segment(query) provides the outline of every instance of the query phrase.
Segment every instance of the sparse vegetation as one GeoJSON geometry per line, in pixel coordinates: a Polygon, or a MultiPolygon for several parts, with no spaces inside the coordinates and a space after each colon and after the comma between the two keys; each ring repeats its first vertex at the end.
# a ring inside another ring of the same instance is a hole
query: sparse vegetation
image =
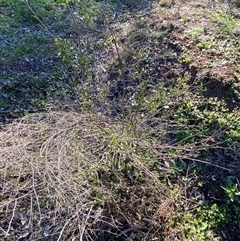
{"type": "Polygon", "coordinates": [[[239,60],[240,56],[238,34],[240,9],[237,2],[207,1],[122,1],[13,0],[0,0],[0,122],[0,190],[0,239],[5,240],[130,240],[227,241],[239,239],[240,201],[239,171],[240,141],[240,115],[239,60]]]}

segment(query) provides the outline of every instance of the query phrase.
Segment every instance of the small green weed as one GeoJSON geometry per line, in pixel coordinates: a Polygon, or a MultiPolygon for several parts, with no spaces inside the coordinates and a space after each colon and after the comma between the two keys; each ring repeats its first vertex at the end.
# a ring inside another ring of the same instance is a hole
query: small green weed
{"type": "Polygon", "coordinates": [[[190,57],[186,56],[187,57],[182,58],[182,63],[185,64],[189,64],[191,60],[190,57]]]}
{"type": "Polygon", "coordinates": [[[228,176],[226,180],[224,185],[222,186],[221,186],[225,193],[227,197],[227,203],[237,201],[238,199],[238,203],[240,203],[240,199],[238,197],[240,196],[240,192],[238,186],[238,184],[235,180],[234,182],[235,177],[231,176],[228,176]]]}
{"type": "Polygon", "coordinates": [[[183,22],[187,22],[190,21],[190,17],[184,15],[182,16],[181,17],[183,21],[183,22]]]}
{"type": "Polygon", "coordinates": [[[210,43],[206,42],[202,42],[198,44],[197,43],[197,47],[199,47],[201,49],[209,49],[211,45],[210,43]]]}
{"type": "Polygon", "coordinates": [[[186,32],[187,36],[192,37],[197,37],[201,35],[202,33],[202,29],[199,27],[197,27],[193,29],[186,32]]]}

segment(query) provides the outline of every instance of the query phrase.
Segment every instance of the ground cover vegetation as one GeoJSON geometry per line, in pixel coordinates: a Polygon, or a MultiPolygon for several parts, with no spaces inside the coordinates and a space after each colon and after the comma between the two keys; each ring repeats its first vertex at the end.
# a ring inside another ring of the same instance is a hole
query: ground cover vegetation
{"type": "Polygon", "coordinates": [[[198,1],[97,0],[0,0],[0,206],[0,240],[93,240],[100,241],[131,240],[220,241],[240,240],[240,111],[240,16],[239,1],[202,0],[198,1]]]}

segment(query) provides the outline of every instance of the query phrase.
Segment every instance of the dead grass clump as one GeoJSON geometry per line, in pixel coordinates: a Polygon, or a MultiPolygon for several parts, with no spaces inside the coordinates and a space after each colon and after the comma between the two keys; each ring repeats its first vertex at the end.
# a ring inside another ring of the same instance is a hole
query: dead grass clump
{"type": "Polygon", "coordinates": [[[61,113],[53,115],[33,115],[23,119],[3,128],[1,132],[1,161],[4,167],[1,170],[1,211],[2,215],[1,226],[1,236],[6,238],[9,237],[16,239],[27,237],[31,240],[41,239],[49,237],[53,240],[61,240],[67,237],[71,237],[77,228],[79,237],[84,234],[85,223],[90,217],[94,219],[92,208],[93,204],[89,200],[89,195],[91,195],[91,189],[89,185],[77,178],[77,172],[81,172],[84,168],[81,164],[86,160],[82,157],[81,163],[76,164],[70,161],[72,154],[72,149],[69,136],[70,132],[77,120],[72,117],[71,121],[74,121],[74,125],[70,127],[68,123],[69,119],[61,113]]]}
{"type": "Polygon", "coordinates": [[[100,116],[88,117],[82,114],[57,112],[48,114],[33,114],[2,127],[0,134],[1,138],[0,147],[1,167],[0,172],[1,186],[0,203],[1,223],[0,237],[7,239],[11,238],[15,240],[23,239],[28,240],[106,240],[116,236],[120,240],[144,240],[148,237],[153,238],[160,237],[159,241],[164,240],[164,236],[167,231],[165,223],[171,213],[173,193],[164,184],[159,181],[158,175],[149,169],[155,158],[146,145],[144,139],[140,139],[140,145],[136,144],[137,138],[135,133],[116,121],[111,121],[100,116]]]}

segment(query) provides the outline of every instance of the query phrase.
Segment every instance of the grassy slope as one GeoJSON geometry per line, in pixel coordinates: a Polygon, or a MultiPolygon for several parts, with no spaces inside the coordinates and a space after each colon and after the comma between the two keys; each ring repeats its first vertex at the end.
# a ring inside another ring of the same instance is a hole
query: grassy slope
{"type": "Polygon", "coordinates": [[[75,4],[70,6],[76,17],[72,19],[64,6],[49,1],[43,4],[36,1],[29,3],[42,21],[54,35],[54,39],[41,29],[29,9],[24,5],[1,1],[0,39],[1,46],[0,103],[3,123],[0,130],[0,178],[1,182],[0,207],[0,236],[5,240],[80,240],[237,240],[239,236],[239,154],[240,124],[239,103],[240,99],[239,78],[239,9],[234,5],[201,0],[183,3],[166,1],[153,2],[151,8],[144,3],[136,5],[127,4],[127,9],[119,2],[98,3],[101,13],[93,6],[83,6],[81,11],[75,4]],[[36,112],[10,122],[8,117],[25,112],[36,112]],[[74,21],[80,26],[81,35],[79,40],[74,21]],[[114,18],[113,13],[117,8],[119,13],[114,18]],[[49,111],[37,114],[39,109],[49,111]]]}

